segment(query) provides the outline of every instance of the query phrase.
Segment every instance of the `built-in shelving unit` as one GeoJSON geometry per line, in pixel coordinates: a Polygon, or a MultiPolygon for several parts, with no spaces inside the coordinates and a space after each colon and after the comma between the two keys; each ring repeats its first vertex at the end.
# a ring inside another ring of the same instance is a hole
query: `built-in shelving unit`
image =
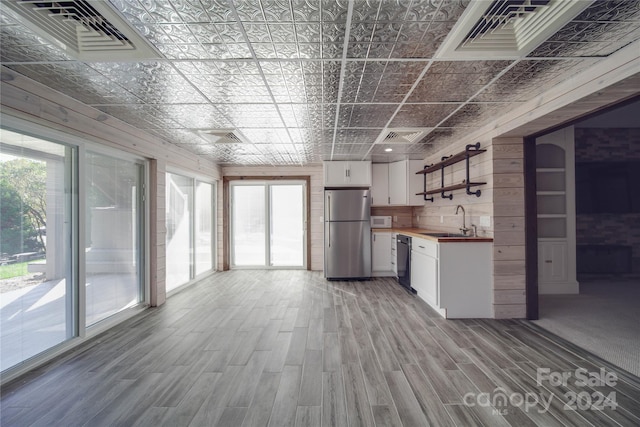
{"type": "Polygon", "coordinates": [[[424,191],[420,193],[416,193],[416,195],[423,195],[425,201],[434,201],[434,197],[426,197],[440,192],[441,197],[451,200],[453,197],[452,191],[460,189],[466,189],[466,193],[470,195],[476,195],[478,198],[481,194],[481,190],[470,191],[472,187],[486,184],[486,182],[473,182],[470,180],[469,159],[486,151],[485,149],[480,149],[480,142],[474,144],[470,144],[466,146],[464,151],[455,154],[447,157],[442,157],[441,161],[431,165],[427,165],[421,170],[415,173],[424,175],[424,191]],[[466,179],[460,183],[444,186],[444,172],[445,168],[462,161],[466,161],[466,179]],[[433,173],[439,171],[441,172],[441,187],[433,189],[427,189],[427,174],[433,173]]]}

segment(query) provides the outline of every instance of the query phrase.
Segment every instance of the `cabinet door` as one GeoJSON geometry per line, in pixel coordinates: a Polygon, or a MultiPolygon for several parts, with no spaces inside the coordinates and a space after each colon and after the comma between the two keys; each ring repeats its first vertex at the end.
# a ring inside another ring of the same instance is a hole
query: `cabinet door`
{"type": "Polygon", "coordinates": [[[389,175],[388,164],[372,164],[372,188],[371,186],[372,202],[372,206],[384,206],[388,205],[389,190],[388,181],[389,175]]]}
{"type": "Polygon", "coordinates": [[[566,242],[538,242],[538,250],[539,280],[541,283],[554,282],[562,282],[567,280],[568,276],[567,260],[568,258],[568,247],[566,242]]]}
{"type": "Polygon", "coordinates": [[[355,162],[348,162],[347,180],[349,185],[353,186],[357,186],[370,187],[372,183],[371,161],[357,161],[355,162]]]}
{"type": "Polygon", "coordinates": [[[384,272],[388,272],[392,271],[391,256],[391,245],[392,233],[386,232],[376,232],[372,234],[372,271],[384,272]]]}
{"type": "Polygon", "coordinates": [[[434,307],[438,307],[438,294],[437,259],[426,255],[418,251],[412,250],[411,255],[411,286],[417,291],[417,295],[426,302],[434,307]]]}
{"type": "Polygon", "coordinates": [[[348,185],[347,175],[348,167],[349,162],[339,161],[334,161],[330,162],[324,162],[324,186],[343,186],[348,185]]]}
{"type": "Polygon", "coordinates": [[[423,161],[419,160],[410,160],[408,163],[408,177],[407,204],[411,206],[421,206],[425,205],[424,195],[416,195],[416,193],[420,193],[424,191],[424,179],[425,175],[415,173],[423,169],[424,165],[423,161]]]}
{"type": "Polygon", "coordinates": [[[407,161],[401,161],[399,162],[394,162],[389,164],[389,205],[407,205],[407,161]]]}

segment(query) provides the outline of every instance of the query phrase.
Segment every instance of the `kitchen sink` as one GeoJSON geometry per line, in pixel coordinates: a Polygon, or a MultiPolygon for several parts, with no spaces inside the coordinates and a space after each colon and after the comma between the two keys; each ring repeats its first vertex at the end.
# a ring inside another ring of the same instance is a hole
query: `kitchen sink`
{"type": "Polygon", "coordinates": [[[472,236],[462,234],[460,233],[456,233],[436,232],[427,232],[423,233],[419,233],[428,236],[439,238],[440,237],[447,237],[466,238],[470,237],[472,236]]]}

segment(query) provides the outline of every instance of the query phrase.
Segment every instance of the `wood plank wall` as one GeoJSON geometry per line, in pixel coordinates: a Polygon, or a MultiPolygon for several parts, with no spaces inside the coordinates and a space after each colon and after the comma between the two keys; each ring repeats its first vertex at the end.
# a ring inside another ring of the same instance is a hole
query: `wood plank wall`
{"type": "Polygon", "coordinates": [[[165,172],[168,167],[216,180],[222,180],[221,168],[213,162],[189,152],[105,114],[98,110],[31,80],[5,67],[0,67],[0,75],[1,113],[56,130],[88,142],[127,152],[149,160],[150,186],[149,191],[150,215],[149,219],[150,237],[150,303],[154,306],[163,304],[166,298],[165,239],[166,235],[165,216],[165,172]]]}
{"type": "MultiPolygon", "coordinates": [[[[309,176],[311,185],[310,192],[310,245],[311,255],[310,264],[311,270],[322,270],[324,262],[324,241],[323,236],[324,230],[322,221],[324,198],[323,175],[322,165],[311,165],[309,166],[281,166],[277,167],[269,166],[251,167],[253,166],[233,166],[223,167],[222,172],[225,177],[235,177],[242,176],[271,178],[272,177],[303,176],[309,176]]],[[[227,266],[228,262],[223,258],[224,248],[218,243],[219,264],[227,266]]],[[[222,211],[219,215],[224,215],[228,208],[227,206],[221,206],[222,197],[219,197],[219,205],[222,211]]],[[[224,226],[220,235],[226,235],[229,233],[224,226]]]]}
{"type": "Polygon", "coordinates": [[[524,155],[523,138],[494,138],[492,147],[494,180],[493,203],[494,250],[493,254],[494,264],[493,270],[494,274],[494,317],[499,318],[526,318],[525,246],[524,155]]]}

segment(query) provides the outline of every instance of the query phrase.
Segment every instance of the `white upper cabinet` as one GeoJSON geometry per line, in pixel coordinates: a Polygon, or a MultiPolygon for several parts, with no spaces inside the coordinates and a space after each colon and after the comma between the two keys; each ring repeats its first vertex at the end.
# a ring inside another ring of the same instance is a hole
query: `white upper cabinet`
{"type": "Polygon", "coordinates": [[[324,187],[371,187],[372,182],[371,161],[331,161],[329,162],[324,162],[324,187]]]}
{"type": "Polygon", "coordinates": [[[376,163],[372,165],[372,185],[371,189],[372,201],[372,206],[385,206],[389,205],[389,164],[376,163]]]}
{"type": "Polygon", "coordinates": [[[373,201],[372,206],[419,206],[424,205],[424,200],[422,195],[416,196],[416,193],[423,192],[423,176],[414,173],[423,168],[423,162],[414,160],[407,160],[385,164],[373,164],[373,183],[372,187],[373,201]]]}
{"type": "Polygon", "coordinates": [[[389,205],[407,205],[407,172],[408,168],[407,161],[401,161],[397,162],[389,163],[389,175],[388,179],[389,197],[389,205]]]}

